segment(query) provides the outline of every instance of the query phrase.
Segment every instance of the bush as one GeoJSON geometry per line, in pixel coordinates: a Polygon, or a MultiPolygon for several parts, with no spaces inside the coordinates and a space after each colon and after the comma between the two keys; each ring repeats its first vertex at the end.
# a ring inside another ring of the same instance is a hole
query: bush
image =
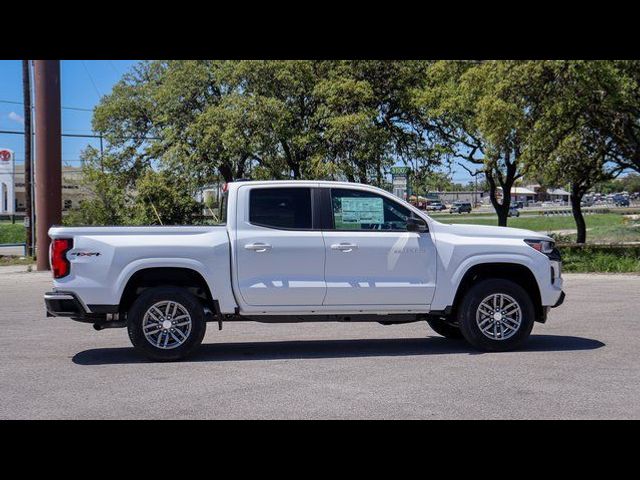
{"type": "Polygon", "coordinates": [[[136,192],[134,204],[133,224],[153,224],[176,225],[193,223],[197,216],[201,215],[201,205],[193,199],[186,185],[178,178],[166,172],[157,172],[149,170],[136,182],[136,192]]]}
{"type": "Polygon", "coordinates": [[[26,229],[22,223],[10,224],[12,223],[0,223],[0,243],[22,243],[26,242],[26,229]]]}
{"type": "Polygon", "coordinates": [[[636,246],[610,245],[591,245],[585,246],[571,245],[559,246],[563,259],[563,271],[571,273],[596,272],[619,273],[640,273],[640,245],[636,246]]]}

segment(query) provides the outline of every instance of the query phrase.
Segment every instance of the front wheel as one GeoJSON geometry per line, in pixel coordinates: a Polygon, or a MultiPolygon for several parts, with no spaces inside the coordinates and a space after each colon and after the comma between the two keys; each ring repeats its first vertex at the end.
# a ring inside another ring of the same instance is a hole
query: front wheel
{"type": "Polygon", "coordinates": [[[490,351],[505,351],[515,349],[529,337],[534,323],[535,312],[533,303],[527,292],[516,283],[503,279],[485,279],[471,287],[463,299],[458,310],[458,323],[463,336],[471,345],[481,350],[490,351]]]}
{"type": "Polygon", "coordinates": [[[156,361],[173,361],[183,359],[192,353],[201,343],[205,335],[206,325],[203,306],[195,296],[185,289],[174,287],[159,287],[146,290],[139,296],[133,304],[128,314],[128,333],[133,346],[149,358],[156,361]]]}

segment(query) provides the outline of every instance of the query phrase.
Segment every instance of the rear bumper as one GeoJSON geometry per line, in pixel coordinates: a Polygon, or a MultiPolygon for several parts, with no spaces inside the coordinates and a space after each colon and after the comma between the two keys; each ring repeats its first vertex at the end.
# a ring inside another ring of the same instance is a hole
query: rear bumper
{"type": "Polygon", "coordinates": [[[54,292],[48,292],[44,294],[45,307],[48,317],[61,317],[84,318],[87,314],[87,310],[74,293],[70,292],[56,291],[54,292]]]}

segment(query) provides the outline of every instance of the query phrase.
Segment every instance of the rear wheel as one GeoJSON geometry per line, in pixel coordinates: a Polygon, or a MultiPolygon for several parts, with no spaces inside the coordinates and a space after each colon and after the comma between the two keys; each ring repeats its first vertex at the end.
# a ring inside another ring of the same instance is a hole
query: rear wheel
{"type": "Polygon", "coordinates": [[[527,292],[516,283],[503,279],[487,279],[481,281],[468,290],[458,309],[458,322],[462,334],[469,343],[480,350],[491,351],[503,351],[515,349],[528,338],[533,327],[535,312],[533,303],[527,292]]]}
{"type": "Polygon", "coordinates": [[[206,329],[206,325],[203,306],[195,296],[185,289],[174,287],[159,287],[145,290],[133,304],[128,314],[128,331],[130,339],[135,348],[151,359],[157,361],[173,361],[183,359],[192,353],[202,342],[206,329]]]}
{"type": "Polygon", "coordinates": [[[433,330],[438,334],[446,338],[451,339],[458,339],[463,338],[460,328],[445,321],[439,318],[428,318],[427,322],[431,328],[433,330]]]}

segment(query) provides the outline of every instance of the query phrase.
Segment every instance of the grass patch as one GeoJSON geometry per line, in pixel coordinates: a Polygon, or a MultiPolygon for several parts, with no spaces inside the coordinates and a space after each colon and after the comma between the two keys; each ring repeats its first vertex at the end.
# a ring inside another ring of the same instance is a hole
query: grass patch
{"type": "Polygon", "coordinates": [[[31,265],[35,263],[34,259],[30,257],[24,257],[4,256],[0,256],[0,266],[21,265],[31,265]]]}
{"type": "Polygon", "coordinates": [[[570,273],[604,272],[609,273],[640,273],[640,247],[606,246],[589,245],[585,247],[571,246],[560,247],[563,261],[563,271],[570,273]]]}
{"type": "MultiPolygon", "coordinates": [[[[529,217],[521,217],[509,218],[507,225],[510,227],[527,229],[537,231],[545,231],[556,230],[575,229],[575,223],[572,216],[551,216],[537,215],[529,217]]],[[[610,212],[609,214],[599,214],[585,215],[586,224],[588,228],[607,226],[623,225],[624,216],[610,212]]],[[[448,218],[442,223],[467,224],[490,225],[497,225],[497,216],[480,218],[468,217],[448,218]]]]}
{"type": "Polygon", "coordinates": [[[24,243],[26,240],[26,230],[23,224],[0,223],[0,243],[24,243]]]}

